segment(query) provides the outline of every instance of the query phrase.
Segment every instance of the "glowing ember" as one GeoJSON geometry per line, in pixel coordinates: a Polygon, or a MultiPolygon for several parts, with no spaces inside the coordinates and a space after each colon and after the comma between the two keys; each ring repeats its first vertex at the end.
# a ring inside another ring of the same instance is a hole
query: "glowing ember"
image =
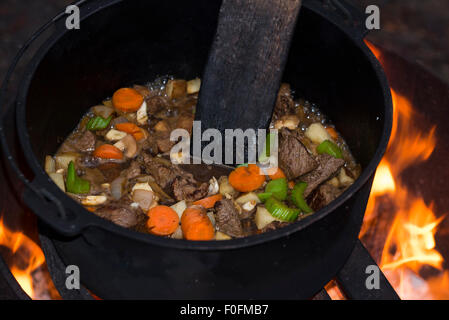
{"type": "Polygon", "coordinates": [[[7,228],[3,221],[3,215],[0,219],[0,245],[10,249],[12,256],[12,264],[9,265],[11,272],[14,276],[24,291],[32,298],[36,298],[33,286],[33,280],[32,273],[36,270],[45,262],[45,257],[40,247],[33,241],[21,232],[14,232],[7,228]]]}
{"type": "MultiPolygon", "coordinates": [[[[390,204],[389,209],[393,208],[394,218],[385,241],[379,265],[402,299],[449,299],[449,272],[442,269],[444,257],[436,250],[435,235],[439,224],[445,216],[438,218],[433,210],[433,205],[424,203],[423,199],[411,193],[401,180],[400,176],[408,167],[427,160],[431,155],[436,145],[435,126],[429,132],[423,132],[417,127],[415,122],[417,115],[409,101],[391,89],[394,109],[392,134],[387,151],[376,173],[372,190],[365,215],[365,219],[360,238],[364,235],[373,224],[378,214],[383,210],[387,210],[382,204],[386,202],[390,204]],[[425,277],[421,275],[423,268],[434,267],[439,275],[432,277],[425,277]]],[[[382,61],[381,53],[372,44],[367,43],[378,59],[382,61]]]]}

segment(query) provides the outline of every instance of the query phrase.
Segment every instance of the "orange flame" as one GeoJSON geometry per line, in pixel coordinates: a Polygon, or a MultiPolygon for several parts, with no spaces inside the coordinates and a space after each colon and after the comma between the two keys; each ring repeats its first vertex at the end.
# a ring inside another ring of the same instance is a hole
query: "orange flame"
{"type": "MultiPolygon", "coordinates": [[[[424,161],[430,157],[436,146],[435,127],[427,132],[422,132],[416,125],[415,121],[418,117],[411,103],[404,97],[391,89],[393,104],[393,124],[391,137],[386,153],[377,170],[365,215],[365,220],[361,233],[361,237],[366,233],[382,208],[379,204],[387,199],[393,204],[395,217],[387,235],[383,249],[380,266],[402,299],[438,299],[449,298],[449,271],[442,270],[443,256],[436,250],[435,235],[439,224],[445,216],[438,218],[433,210],[433,204],[426,204],[423,199],[411,193],[401,180],[400,176],[403,171],[411,166],[424,161]],[[420,273],[424,266],[430,266],[440,271],[439,276],[425,280],[420,273]]],[[[381,62],[383,54],[371,44],[366,43],[381,62]]]]}
{"type": "Polygon", "coordinates": [[[21,232],[12,231],[4,224],[3,215],[0,219],[0,245],[9,248],[13,256],[12,265],[9,265],[11,272],[22,288],[31,298],[36,298],[33,286],[33,282],[32,273],[45,262],[45,257],[40,247],[31,239],[21,232]]]}

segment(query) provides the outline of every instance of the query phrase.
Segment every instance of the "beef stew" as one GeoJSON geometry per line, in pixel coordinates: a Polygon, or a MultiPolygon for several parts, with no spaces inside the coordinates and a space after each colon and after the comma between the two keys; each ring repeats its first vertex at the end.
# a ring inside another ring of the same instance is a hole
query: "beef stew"
{"type": "Polygon", "coordinates": [[[64,141],[55,155],[46,157],[45,169],[51,178],[61,189],[91,212],[120,226],[142,232],[179,239],[196,240],[223,240],[259,234],[285,226],[309,215],[327,205],[336,198],[357,179],[361,171],[360,165],[356,162],[342,137],[315,105],[301,99],[295,100],[289,84],[281,84],[270,128],[279,129],[279,167],[274,173],[264,174],[256,164],[245,164],[219,176],[203,174],[201,180],[184,165],[174,164],[169,160],[170,151],[177,141],[170,141],[170,133],[180,127],[191,133],[201,79],[187,80],[165,77],[148,84],[118,89],[112,97],[95,106],[82,118],[74,132],[64,141]]]}

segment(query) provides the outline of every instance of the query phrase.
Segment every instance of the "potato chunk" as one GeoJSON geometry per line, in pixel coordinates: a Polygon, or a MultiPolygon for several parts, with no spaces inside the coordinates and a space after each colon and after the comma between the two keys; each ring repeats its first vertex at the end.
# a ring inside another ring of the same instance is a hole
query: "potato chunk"
{"type": "Polygon", "coordinates": [[[310,139],[313,143],[320,144],[324,141],[327,140],[333,141],[330,135],[327,131],[322,124],[317,122],[310,125],[307,129],[305,133],[306,137],[310,139]]]}
{"type": "Polygon", "coordinates": [[[68,152],[66,153],[62,153],[55,156],[56,168],[58,169],[62,169],[66,170],[70,162],[72,161],[75,163],[77,159],[80,155],[77,153],[72,152],[68,152]]]}
{"type": "Polygon", "coordinates": [[[167,83],[166,87],[166,91],[167,95],[170,99],[175,99],[180,98],[186,96],[187,92],[187,81],[183,80],[169,80],[167,83]]]}
{"type": "Polygon", "coordinates": [[[201,83],[201,79],[197,78],[192,80],[191,80],[187,82],[187,93],[190,94],[194,94],[199,92],[200,91],[201,83]]]}

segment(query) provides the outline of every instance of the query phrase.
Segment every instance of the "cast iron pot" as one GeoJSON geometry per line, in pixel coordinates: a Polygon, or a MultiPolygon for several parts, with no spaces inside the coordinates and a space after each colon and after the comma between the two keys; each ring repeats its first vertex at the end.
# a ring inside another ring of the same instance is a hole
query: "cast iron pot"
{"type": "MultiPolygon", "coordinates": [[[[327,7],[320,1],[304,0],[283,80],[291,84],[297,95],[317,103],[346,139],[353,153],[364,168],[360,178],[335,201],[313,215],[282,229],[256,236],[227,241],[199,242],[169,239],[133,232],[96,217],[59,190],[44,172],[43,163],[46,155],[55,153],[60,143],[74,128],[87,109],[113,93],[119,87],[145,82],[166,74],[188,79],[201,76],[216,27],[220,1],[205,0],[185,1],[132,1],[100,0],[81,2],[81,30],[66,30],[65,15],[61,14],[40,30],[26,45],[13,64],[23,57],[34,39],[44,40],[27,65],[11,110],[15,111],[18,137],[28,167],[33,177],[18,176],[27,186],[23,199],[40,219],[64,262],[79,266],[81,273],[81,282],[102,298],[212,299],[217,298],[277,298],[288,299],[309,298],[323,287],[341,268],[356,244],[375,170],[387,146],[392,120],[392,108],[389,87],[378,62],[363,42],[364,31],[357,23],[361,17],[354,18],[347,9],[327,7]],[[44,30],[51,35],[43,39],[44,30]]],[[[10,123],[3,117],[1,136],[4,151],[10,165],[18,172],[18,168],[8,148],[5,129],[10,123]]],[[[8,76],[14,72],[14,64],[8,76]]]]}

